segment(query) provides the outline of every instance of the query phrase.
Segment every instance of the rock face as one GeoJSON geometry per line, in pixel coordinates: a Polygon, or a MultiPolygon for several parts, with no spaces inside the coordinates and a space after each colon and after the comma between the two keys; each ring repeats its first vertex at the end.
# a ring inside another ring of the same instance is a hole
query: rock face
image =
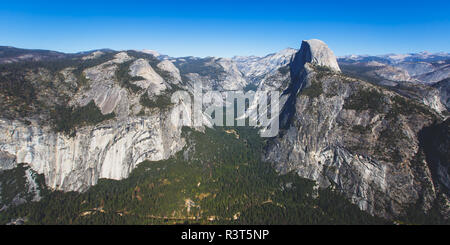
{"type": "Polygon", "coordinates": [[[116,67],[113,65],[99,69],[96,67],[90,68],[85,71],[86,77],[88,79],[92,82],[88,91],[75,95],[75,100],[72,101],[80,106],[86,106],[92,99],[100,109],[103,114],[107,114],[113,112],[116,107],[123,96],[125,96],[126,91],[116,84],[114,80],[114,75],[116,67]]]}
{"type": "Polygon", "coordinates": [[[448,88],[448,81],[450,81],[450,79],[447,79],[447,89],[445,89],[445,85],[441,87],[441,85],[445,84],[444,82],[442,83],[437,83],[436,86],[431,87],[427,87],[423,89],[420,98],[422,99],[422,103],[427,106],[439,113],[445,113],[446,111],[450,111],[450,104],[448,100],[449,89],[448,88]]]}
{"type": "Polygon", "coordinates": [[[106,51],[91,53],[85,56],[70,57],[83,61],[72,66],[65,67],[52,73],[51,69],[45,66],[32,70],[23,69],[18,71],[26,74],[25,82],[32,84],[39,83],[36,89],[37,102],[26,119],[0,116],[0,171],[14,169],[20,164],[26,164],[33,171],[44,176],[46,185],[54,190],[73,191],[84,191],[96,183],[100,178],[115,179],[119,180],[127,177],[137,164],[145,160],[157,161],[168,158],[183,148],[186,142],[181,136],[181,127],[171,120],[173,112],[179,111],[178,106],[186,109],[184,104],[156,104],[157,97],[169,101],[175,86],[191,91],[193,82],[201,80],[207,89],[232,90],[239,90],[246,86],[247,82],[243,77],[235,62],[229,59],[216,58],[194,59],[183,62],[173,60],[177,65],[167,59],[162,60],[156,59],[154,54],[141,53],[134,51],[113,52],[106,51]],[[62,132],[57,132],[53,129],[48,111],[57,106],[69,106],[76,109],[87,106],[92,100],[102,115],[114,114],[114,118],[90,126],[86,125],[77,126],[75,135],[68,135],[62,132]],[[156,105],[145,105],[141,102],[145,95],[156,105]],[[59,77],[64,78],[55,86],[43,86],[54,81],[59,77]],[[121,66],[126,74],[120,80],[117,73],[121,66]],[[47,104],[45,111],[40,108],[41,104],[47,104]],[[78,77],[84,77],[84,81],[81,85],[78,77]],[[74,72],[81,67],[79,73],[74,72]]]}
{"type": "Polygon", "coordinates": [[[170,75],[171,80],[170,82],[174,84],[177,84],[181,82],[181,77],[180,72],[175,66],[173,63],[167,60],[163,60],[156,66],[160,69],[166,72],[170,75]]]}
{"type": "Polygon", "coordinates": [[[291,66],[292,84],[287,87],[284,93],[290,95],[283,108],[281,117],[285,122],[279,136],[270,140],[264,152],[263,159],[274,163],[277,170],[281,173],[295,172],[302,177],[316,180],[321,187],[331,187],[339,190],[362,209],[372,214],[388,218],[393,218],[402,214],[409,205],[420,203],[421,207],[426,210],[430,208],[437,195],[438,184],[434,182],[418,136],[422,128],[429,125],[435,120],[440,120],[436,114],[417,103],[392,92],[360,80],[348,77],[340,73],[332,54],[323,42],[315,41],[304,41],[291,66]]]}
{"type": "Polygon", "coordinates": [[[426,53],[398,55],[364,56],[349,56],[340,58],[339,63],[344,73],[355,76],[382,86],[386,86],[395,91],[403,95],[425,104],[439,113],[447,112],[450,109],[446,102],[446,91],[442,86],[445,82],[450,76],[450,54],[444,53],[431,54],[426,53]]]}
{"type": "Polygon", "coordinates": [[[15,156],[15,162],[28,164],[32,169],[45,176],[47,185],[54,189],[69,191],[84,191],[90,186],[96,184],[99,178],[118,179],[126,178],[131,171],[139,163],[146,159],[155,161],[167,158],[184,147],[184,141],[180,139],[181,129],[164,122],[167,115],[156,114],[149,117],[141,118],[131,118],[125,121],[113,121],[93,127],[88,127],[80,129],[75,137],[70,137],[53,132],[49,129],[25,125],[15,121],[0,120],[1,124],[0,129],[1,134],[0,143],[0,151],[15,156]]]}
{"type": "Polygon", "coordinates": [[[229,59],[222,58],[217,60],[217,64],[219,64],[224,71],[225,75],[222,80],[220,86],[221,86],[221,90],[241,90],[247,85],[247,81],[243,78],[242,74],[239,70],[236,64],[230,59],[229,59]]]}
{"type": "Polygon", "coordinates": [[[329,68],[334,71],[339,72],[340,70],[338,63],[334,54],[323,41],[315,39],[307,40],[302,41],[302,44],[300,50],[296,55],[296,57],[292,66],[302,68],[305,63],[310,63],[313,65],[324,66],[329,68]]]}
{"type": "Polygon", "coordinates": [[[164,79],[157,73],[154,70],[146,60],[142,59],[137,59],[139,60],[134,61],[130,67],[130,71],[131,69],[130,75],[135,76],[140,76],[146,80],[139,81],[134,83],[145,89],[150,88],[149,93],[156,95],[160,95],[163,91],[167,89],[164,79]]]}
{"type": "Polygon", "coordinates": [[[297,51],[296,49],[286,48],[279,52],[262,57],[252,56],[236,56],[231,59],[237,64],[239,69],[242,73],[246,79],[248,79],[250,83],[260,83],[260,79],[268,74],[273,72],[281,67],[289,64],[293,56],[297,51]]]}
{"type": "MultiPolygon", "coordinates": [[[[135,58],[130,56],[125,52],[120,52],[101,63],[102,54],[86,56],[96,65],[86,68],[82,72],[86,79],[85,84],[77,90],[67,101],[67,105],[77,108],[82,107],[93,101],[103,115],[114,113],[115,118],[100,123],[92,126],[81,125],[76,128],[76,135],[68,135],[62,132],[56,132],[49,123],[40,119],[48,115],[44,113],[30,116],[26,122],[16,119],[0,118],[0,170],[6,170],[14,168],[19,164],[27,164],[33,171],[44,175],[46,185],[55,190],[72,191],[83,191],[96,184],[99,178],[118,179],[126,178],[137,164],[145,160],[157,161],[168,158],[183,148],[185,141],[181,137],[181,128],[170,120],[171,114],[179,104],[171,105],[164,107],[144,108],[139,102],[139,98],[147,93],[151,95],[170,96],[162,93],[172,84],[180,82],[178,69],[169,61],[160,61],[153,59],[135,58]],[[128,72],[130,77],[139,76],[146,80],[138,80],[141,90],[134,92],[122,86],[115,75],[119,65],[125,62],[130,62],[128,72]],[[154,67],[163,70],[168,77],[174,77],[170,81],[166,81],[155,71],[154,67]],[[157,63],[153,68],[150,61],[157,63]]],[[[38,91],[38,96],[45,98],[46,88],[38,91]]],[[[43,77],[37,74],[30,77],[33,81],[43,77]]],[[[71,73],[72,68],[66,68],[61,73],[71,73]]],[[[55,95],[64,94],[58,92],[59,87],[55,87],[55,95]]],[[[64,86],[60,89],[66,90],[64,86]]]]}
{"type": "Polygon", "coordinates": [[[450,111],[450,78],[447,78],[433,85],[433,87],[439,90],[440,100],[442,104],[446,106],[447,110],[450,111]]]}

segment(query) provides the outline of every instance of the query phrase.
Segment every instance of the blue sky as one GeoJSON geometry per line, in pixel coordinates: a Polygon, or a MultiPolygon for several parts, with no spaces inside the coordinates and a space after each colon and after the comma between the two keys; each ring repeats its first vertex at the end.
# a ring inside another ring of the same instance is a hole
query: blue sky
{"type": "Polygon", "coordinates": [[[236,55],[264,55],[289,47],[298,48],[303,39],[319,38],[326,42],[336,55],[402,53],[426,51],[435,52],[450,52],[450,1],[402,1],[386,0],[370,1],[286,1],[282,0],[270,1],[261,0],[257,1],[178,1],[174,0],[146,1],[86,1],[82,0],[77,2],[61,1],[0,1],[0,45],[28,48],[48,49],[66,52],[76,52],[102,48],[121,49],[151,49],[173,56],[215,56],[230,57],[236,55]]]}

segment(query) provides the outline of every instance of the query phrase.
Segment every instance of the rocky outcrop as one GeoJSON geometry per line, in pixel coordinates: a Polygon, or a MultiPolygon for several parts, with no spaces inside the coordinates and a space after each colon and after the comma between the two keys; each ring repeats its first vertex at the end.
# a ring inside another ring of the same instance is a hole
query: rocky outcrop
{"type": "Polygon", "coordinates": [[[175,84],[179,84],[181,81],[181,77],[180,72],[173,63],[168,60],[164,60],[159,63],[158,63],[157,67],[163,71],[168,73],[170,80],[169,82],[175,84]]]}
{"type": "Polygon", "coordinates": [[[16,167],[16,159],[15,155],[12,155],[2,151],[0,151],[0,171],[4,170],[8,170],[13,168],[16,167]]]}
{"type": "MultiPolygon", "coordinates": [[[[166,71],[166,75],[175,77],[167,82],[159,75],[146,59],[138,59],[131,57],[125,52],[116,53],[113,58],[97,65],[84,69],[82,73],[86,79],[85,84],[68,100],[67,105],[77,108],[82,107],[93,101],[102,114],[114,113],[114,118],[92,126],[81,125],[76,127],[76,135],[68,135],[64,133],[55,131],[50,124],[39,120],[45,114],[28,121],[0,118],[0,170],[12,169],[22,163],[28,165],[34,171],[45,176],[45,182],[51,189],[67,191],[83,191],[96,184],[99,178],[115,179],[119,180],[127,177],[137,164],[145,160],[157,161],[168,158],[183,148],[185,143],[181,136],[181,128],[170,120],[172,113],[178,105],[171,105],[164,108],[143,108],[139,101],[140,96],[147,92],[152,95],[161,95],[172,82],[179,82],[179,71],[168,61],[158,63],[157,68],[166,71]],[[129,61],[129,76],[142,76],[144,87],[137,94],[122,86],[116,76],[118,65],[129,61]]],[[[68,68],[63,71],[67,76],[73,69],[68,68]]],[[[99,59],[90,55],[88,59],[99,59]]]]}
{"type": "Polygon", "coordinates": [[[247,85],[247,81],[243,78],[242,74],[239,70],[236,64],[230,59],[221,58],[215,61],[219,64],[223,70],[225,75],[224,75],[222,80],[220,83],[221,90],[241,90],[247,85]]]}
{"type": "Polygon", "coordinates": [[[34,170],[40,174],[44,174],[47,185],[53,189],[69,191],[84,191],[90,186],[96,184],[99,178],[122,179],[126,177],[137,164],[147,159],[155,161],[167,158],[184,147],[184,142],[180,137],[182,129],[170,124],[170,120],[165,120],[170,116],[163,113],[140,118],[133,118],[123,121],[112,121],[93,127],[79,128],[76,137],[70,137],[60,133],[54,133],[50,129],[32,125],[28,126],[16,121],[0,120],[0,152],[15,156],[15,162],[28,164],[34,170]]]}
{"type": "Polygon", "coordinates": [[[251,56],[236,56],[231,59],[235,62],[246,79],[248,79],[250,83],[255,83],[259,84],[261,82],[261,78],[275,71],[281,67],[289,64],[292,58],[297,51],[296,49],[286,48],[276,53],[267,55],[263,57],[251,56]]]}
{"type": "Polygon", "coordinates": [[[125,96],[126,91],[118,85],[116,83],[114,79],[116,66],[103,66],[101,70],[97,67],[90,68],[85,71],[86,78],[90,80],[90,86],[88,90],[77,94],[72,101],[76,104],[80,106],[86,106],[92,99],[100,109],[103,114],[107,114],[113,112],[121,99],[125,96]]]}
{"type": "Polygon", "coordinates": [[[289,95],[282,112],[282,118],[285,122],[279,136],[270,140],[264,152],[263,158],[267,161],[273,162],[280,173],[295,172],[302,177],[316,180],[322,188],[331,187],[343,192],[353,203],[372,214],[392,219],[402,214],[409,205],[420,203],[425,210],[430,208],[436,196],[435,184],[418,138],[420,130],[440,117],[421,105],[392,92],[363,81],[345,76],[339,73],[339,69],[331,59],[332,55],[322,42],[312,42],[304,41],[291,66],[292,82],[284,92],[289,95]]]}
{"type": "Polygon", "coordinates": [[[447,108],[447,111],[450,111],[450,78],[447,78],[433,85],[433,87],[437,89],[439,92],[440,100],[443,105],[447,108]]]}
{"type": "Polygon", "coordinates": [[[323,41],[315,39],[306,40],[302,41],[302,44],[299,52],[296,53],[294,61],[291,65],[291,69],[300,69],[293,73],[295,73],[300,71],[307,62],[313,65],[328,67],[330,69],[339,73],[340,69],[334,54],[323,41]]]}
{"type": "Polygon", "coordinates": [[[149,89],[150,94],[156,95],[160,95],[163,91],[167,89],[167,86],[163,78],[157,73],[155,71],[148,62],[144,59],[139,59],[134,61],[130,68],[130,75],[144,78],[144,80],[138,81],[134,83],[141,87],[145,89],[149,89]]]}
{"type": "Polygon", "coordinates": [[[439,85],[439,84],[435,87],[428,87],[425,89],[423,89],[420,98],[422,99],[422,103],[427,106],[439,113],[443,113],[447,112],[450,107],[449,103],[448,102],[448,90],[442,89],[439,85]]]}

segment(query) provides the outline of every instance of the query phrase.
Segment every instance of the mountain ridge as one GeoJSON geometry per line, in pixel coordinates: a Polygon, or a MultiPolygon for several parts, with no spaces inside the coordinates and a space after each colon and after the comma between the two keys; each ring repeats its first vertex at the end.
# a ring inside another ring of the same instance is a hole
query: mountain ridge
{"type": "MultiPolygon", "coordinates": [[[[440,182],[433,178],[435,169],[444,169],[449,166],[444,162],[427,162],[425,152],[418,136],[422,128],[441,123],[445,117],[423,105],[422,98],[410,99],[388,88],[348,75],[326,44],[317,40],[305,40],[299,50],[292,49],[248,61],[255,69],[245,75],[233,59],[206,57],[157,58],[151,53],[135,51],[96,51],[82,55],[45,60],[12,62],[0,66],[2,103],[0,132],[0,167],[3,171],[13,169],[23,163],[39,174],[43,174],[47,185],[54,190],[85,192],[103,178],[120,180],[126,178],[140,162],[166,160],[184,149],[183,157],[189,158],[191,146],[187,145],[189,139],[183,137],[181,127],[167,120],[173,111],[187,109],[183,102],[172,104],[168,98],[177,89],[193,92],[193,83],[200,81],[207,90],[242,90],[254,82],[257,92],[270,88],[280,91],[281,127],[280,135],[268,140],[263,155],[264,160],[273,162],[276,170],[283,175],[294,171],[300,177],[316,181],[321,188],[334,188],[371,215],[395,219],[405,214],[408,205],[420,202],[420,210],[428,212],[438,199],[448,202],[447,192],[441,188],[441,183],[446,183],[445,174],[439,174],[440,182]]],[[[31,187],[40,185],[29,181],[31,187]]],[[[205,132],[204,127],[194,129],[205,132]]]]}

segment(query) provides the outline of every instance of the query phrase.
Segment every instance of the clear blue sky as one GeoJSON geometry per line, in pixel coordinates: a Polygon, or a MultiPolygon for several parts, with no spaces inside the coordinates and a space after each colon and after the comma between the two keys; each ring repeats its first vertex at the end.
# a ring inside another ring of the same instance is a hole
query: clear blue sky
{"type": "Polygon", "coordinates": [[[181,1],[171,0],[149,1],[86,1],[82,0],[70,2],[61,1],[2,1],[0,5],[0,45],[28,48],[48,49],[66,52],[75,52],[102,48],[121,49],[153,49],[172,56],[215,56],[230,57],[234,55],[263,55],[289,47],[298,48],[303,39],[319,38],[326,42],[337,55],[356,54],[376,54],[417,52],[426,50],[432,52],[450,52],[450,1],[414,1],[397,1],[391,0],[361,1],[286,1],[282,0],[268,1],[263,0],[255,1],[181,1]]]}

